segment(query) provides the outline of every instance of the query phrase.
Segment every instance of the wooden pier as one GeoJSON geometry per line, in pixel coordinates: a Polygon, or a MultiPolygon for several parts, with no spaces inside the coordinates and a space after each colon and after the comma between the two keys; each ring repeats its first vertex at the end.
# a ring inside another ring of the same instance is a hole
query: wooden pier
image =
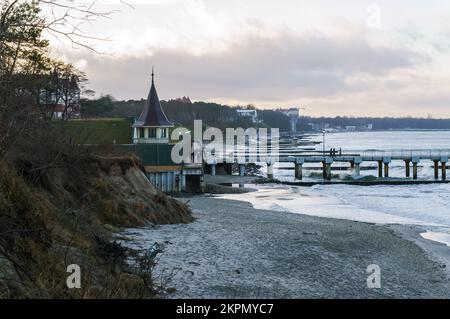
{"type": "MultiPolygon", "coordinates": [[[[446,165],[449,160],[450,154],[450,149],[410,150],[390,150],[386,151],[380,150],[347,151],[331,152],[306,151],[287,149],[282,149],[276,154],[272,154],[272,157],[265,160],[267,167],[267,178],[273,179],[274,166],[278,163],[293,163],[294,167],[296,180],[302,180],[304,164],[311,163],[322,163],[323,180],[330,181],[332,177],[332,164],[345,162],[350,163],[350,167],[354,172],[356,176],[360,176],[360,170],[362,163],[373,162],[377,163],[378,171],[378,178],[389,177],[389,172],[391,161],[403,161],[405,166],[405,178],[410,178],[412,168],[412,180],[418,180],[418,169],[419,163],[426,162],[432,162],[434,169],[434,179],[446,181],[446,165]]],[[[256,154],[242,153],[238,151],[234,153],[233,158],[241,160],[235,160],[234,163],[239,165],[239,174],[243,176],[245,172],[245,165],[252,162],[247,160],[256,154]]],[[[233,163],[219,164],[215,161],[210,161],[205,164],[211,167],[210,171],[214,176],[217,165],[230,165],[233,163]]]]}

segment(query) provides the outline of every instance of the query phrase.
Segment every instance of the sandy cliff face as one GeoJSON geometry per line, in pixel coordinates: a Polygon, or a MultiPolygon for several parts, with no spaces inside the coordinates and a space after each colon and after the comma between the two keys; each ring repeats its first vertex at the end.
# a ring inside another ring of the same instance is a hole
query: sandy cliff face
{"type": "Polygon", "coordinates": [[[4,163],[0,164],[0,297],[139,297],[152,297],[152,288],[147,286],[145,278],[129,272],[126,268],[124,261],[126,254],[121,248],[110,244],[112,231],[125,227],[132,227],[152,224],[187,223],[193,220],[189,209],[183,204],[157,190],[148,180],[142,171],[136,158],[131,156],[105,157],[91,156],[65,167],[50,169],[38,179],[30,180],[27,174],[18,174],[4,163]],[[66,268],[69,263],[81,264],[84,271],[83,290],[68,290],[65,284],[67,275],[66,268]]]}
{"type": "Polygon", "coordinates": [[[100,174],[93,180],[94,187],[90,195],[93,198],[99,198],[94,193],[100,192],[105,206],[102,213],[108,215],[118,217],[117,221],[123,226],[141,225],[150,223],[155,224],[162,224],[185,223],[191,222],[193,219],[189,211],[185,205],[167,196],[152,185],[136,162],[123,165],[113,163],[108,170],[100,170],[100,174]],[[112,207],[108,207],[108,203],[112,203],[112,201],[116,203],[112,207]]]}

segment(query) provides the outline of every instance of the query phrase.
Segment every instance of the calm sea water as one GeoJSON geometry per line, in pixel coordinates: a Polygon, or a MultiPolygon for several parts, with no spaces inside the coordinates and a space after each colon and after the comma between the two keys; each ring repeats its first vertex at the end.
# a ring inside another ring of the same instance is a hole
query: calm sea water
{"type": "MultiPolygon", "coordinates": [[[[257,208],[279,210],[318,216],[354,220],[366,222],[408,224],[424,225],[428,231],[425,237],[445,243],[450,246],[450,184],[431,184],[427,185],[407,185],[397,186],[393,185],[365,186],[341,185],[318,185],[311,187],[280,186],[268,185],[260,186],[258,191],[242,195],[226,195],[227,198],[249,201],[257,208]]],[[[354,150],[377,149],[382,150],[405,149],[450,149],[450,131],[391,131],[387,132],[367,132],[335,133],[326,135],[326,147],[347,150],[354,150]]],[[[419,178],[428,179],[433,177],[432,161],[423,161],[419,169],[419,178]]],[[[401,161],[391,163],[390,176],[404,177],[404,165],[401,161]]],[[[289,180],[294,178],[292,170],[275,170],[276,178],[289,180]]],[[[361,174],[370,175],[376,175],[375,163],[373,169],[368,171],[364,170],[361,174]]],[[[320,142],[323,136],[319,135],[313,138],[320,142]]],[[[306,179],[311,172],[305,171],[306,179]]],[[[320,150],[323,146],[319,145],[316,149],[320,150]]]]}

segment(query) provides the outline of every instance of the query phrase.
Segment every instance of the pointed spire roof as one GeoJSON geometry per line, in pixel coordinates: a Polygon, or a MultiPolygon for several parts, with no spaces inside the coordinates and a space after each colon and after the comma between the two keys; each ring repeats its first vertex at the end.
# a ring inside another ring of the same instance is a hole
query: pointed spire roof
{"type": "Polygon", "coordinates": [[[161,107],[160,103],[154,83],[154,73],[152,67],[152,82],[150,91],[146,102],[142,112],[138,119],[133,126],[136,127],[171,127],[174,125],[167,118],[161,107]]]}

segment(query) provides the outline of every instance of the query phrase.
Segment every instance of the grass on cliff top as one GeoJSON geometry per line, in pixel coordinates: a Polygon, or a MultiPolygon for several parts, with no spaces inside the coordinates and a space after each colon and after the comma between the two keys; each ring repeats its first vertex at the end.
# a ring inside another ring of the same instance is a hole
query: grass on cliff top
{"type": "Polygon", "coordinates": [[[114,143],[119,144],[130,144],[132,136],[132,124],[129,119],[115,118],[104,118],[100,119],[93,119],[71,120],[66,123],[67,132],[74,137],[74,139],[81,143],[90,144],[114,143]]]}

